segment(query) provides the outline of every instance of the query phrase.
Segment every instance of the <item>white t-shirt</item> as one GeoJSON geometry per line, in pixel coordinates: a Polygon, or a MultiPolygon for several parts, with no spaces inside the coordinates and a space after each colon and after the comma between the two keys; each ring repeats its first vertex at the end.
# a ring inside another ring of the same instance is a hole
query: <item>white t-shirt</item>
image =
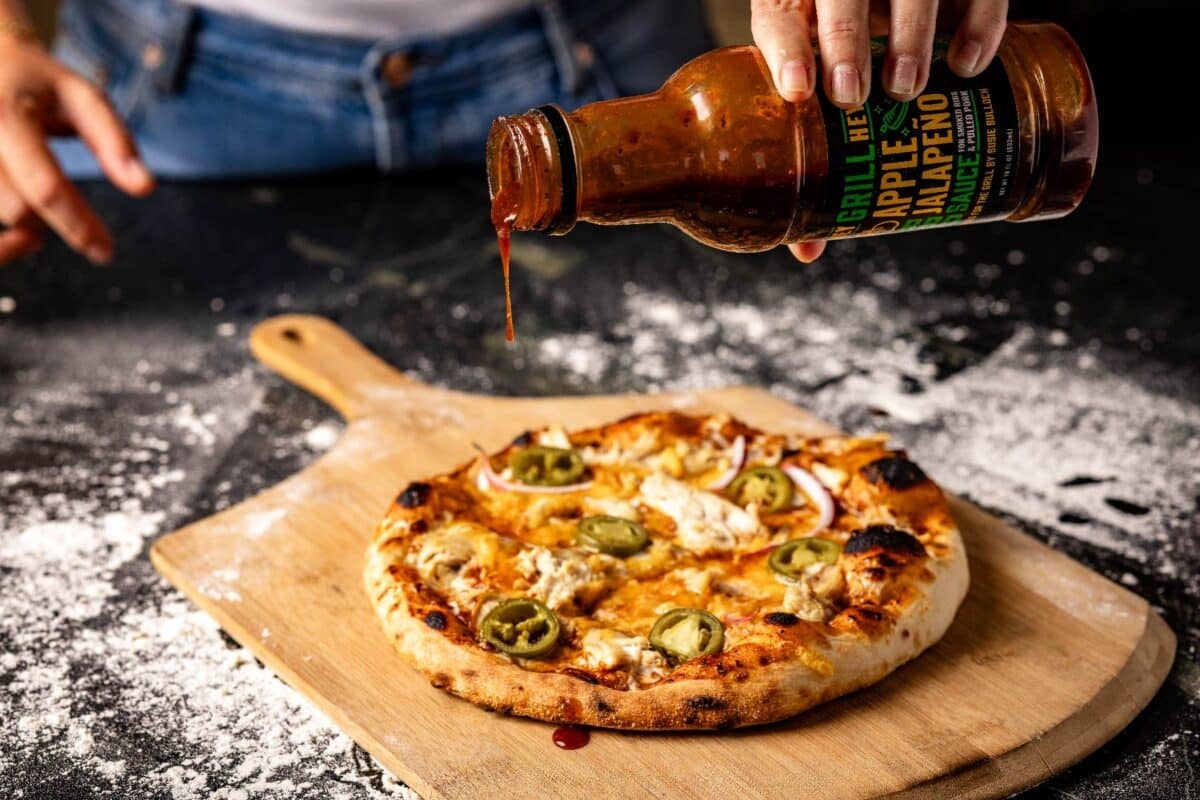
{"type": "Polygon", "coordinates": [[[217,11],[250,17],[258,21],[293,30],[375,40],[396,39],[408,40],[454,34],[516,10],[533,5],[536,0],[184,0],[194,5],[217,11]]]}

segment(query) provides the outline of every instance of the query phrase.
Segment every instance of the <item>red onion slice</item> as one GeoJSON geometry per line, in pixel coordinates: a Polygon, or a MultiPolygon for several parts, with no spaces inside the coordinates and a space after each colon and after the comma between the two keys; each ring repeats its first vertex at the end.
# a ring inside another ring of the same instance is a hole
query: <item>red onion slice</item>
{"type": "MultiPolygon", "coordinates": [[[[477,488],[481,491],[489,491],[492,487],[488,479],[488,469],[481,465],[477,473],[476,484],[477,488]]],[[[481,456],[480,459],[486,463],[486,457],[481,456]]]]}
{"type": "Polygon", "coordinates": [[[737,436],[730,450],[731,464],[730,468],[709,485],[708,489],[714,491],[721,491],[730,485],[741,470],[745,460],[747,447],[744,436],[737,436]]]}
{"type": "Polygon", "coordinates": [[[559,486],[543,486],[531,485],[504,479],[493,468],[489,459],[482,449],[477,447],[480,451],[479,461],[480,467],[476,482],[478,487],[481,491],[494,490],[524,493],[564,494],[586,490],[592,485],[592,481],[587,481],[559,486]]]}
{"type": "Polygon", "coordinates": [[[828,527],[833,521],[835,514],[835,506],[832,496],[820,481],[809,471],[801,467],[793,465],[786,465],[781,468],[799,489],[803,492],[816,507],[818,514],[817,523],[809,535],[817,533],[828,527]]]}
{"type": "Polygon", "coordinates": [[[754,619],[755,614],[745,615],[732,613],[728,613],[722,617],[722,621],[726,626],[731,626],[750,621],[754,619]]]}

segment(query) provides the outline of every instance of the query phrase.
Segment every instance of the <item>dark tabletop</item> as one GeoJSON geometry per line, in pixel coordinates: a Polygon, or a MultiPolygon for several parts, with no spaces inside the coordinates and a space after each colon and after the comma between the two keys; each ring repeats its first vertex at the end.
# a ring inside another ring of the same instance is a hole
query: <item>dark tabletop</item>
{"type": "MultiPolygon", "coordinates": [[[[665,227],[604,229],[582,226],[565,239],[526,235],[514,241],[518,343],[503,344],[499,269],[479,171],[382,178],[365,175],[292,183],[165,186],[149,201],[131,202],[98,185],[87,192],[116,230],[121,255],[113,267],[95,270],[57,246],[0,274],[0,797],[369,798],[405,796],[406,790],[155,574],[145,555],[155,537],[239,501],[300,469],[333,443],[342,425],[328,408],[255,365],[244,344],[252,323],[276,313],[306,310],[333,318],[392,363],[432,383],[469,391],[508,394],[583,393],[753,383],[768,387],[851,432],[886,429],[942,483],[1150,600],[1179,636],[1179,655],[1164,688],[1132,725],[1094,755],[1029,795],[1086,798],[1181,798],[1193,795],[1200,709],[1200,579],[1200,330],[1192,239],[1197,182],[1190,143],[1146,133],[1137,121],[1121,117],[1106,128],[1100,173],[1083,208],[1059,223],[993,225],[839,244],[817,266],[800,267],[782,253],[743,257],[708,250],[665,227]]],[[[1036,687],[1014,687],[1014,703],[1037,702],[1036,687]]]]}

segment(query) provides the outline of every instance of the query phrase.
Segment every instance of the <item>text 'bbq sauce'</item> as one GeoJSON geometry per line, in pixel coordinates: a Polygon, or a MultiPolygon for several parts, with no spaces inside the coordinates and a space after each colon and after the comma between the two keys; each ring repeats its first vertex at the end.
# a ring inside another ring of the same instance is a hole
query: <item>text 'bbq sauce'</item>
{"type": "Polygon", "coordinates": [[[554,729],[552,733],[552,739],[555,745],[561,749],[568,750],[574,750],[586,746],[590,740],[590,735],[587,729],[575,726],[562,726],[554,729]]]}
{"type": "Polygon", "coordinates": [[[756,47],[735,47],[712,51],[684,65],[656,93],[587,104],[572,113],[551,105],[494,121],[486,148],[494,217],[516,229],[567,233],[579,219],[603,225],[669,222],[705,244],[732,251],[759,251],[803,240],[854,237],[1002,219],[1017,221],[1062,216],[1077,207],[1091,182],[1098,143],[1098,120],[1093,86],[1081,52],[1064,29],[1049,23],[1010,23],[994,62],[978,76],[966,80],[953,74],[945,63],[945,42],[937,43],[927,88],[910,102],[892,100],[880,90],[885,43],[874,42],[872,91],[864,107],[848,112],[834,106],[821,94],[795,105],[778,96],[766,64],[756,47]]]}

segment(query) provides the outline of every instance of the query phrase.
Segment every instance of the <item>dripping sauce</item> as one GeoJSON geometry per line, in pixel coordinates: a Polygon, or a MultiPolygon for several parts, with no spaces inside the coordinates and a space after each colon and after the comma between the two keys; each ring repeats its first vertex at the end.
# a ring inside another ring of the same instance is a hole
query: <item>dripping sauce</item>
{"type": "Polygon", "coordinates": [[[503,273],[505,308],[505,340],[512,343],[515,339],[510,282],[510,257],[512,224],[516,217],[516,202],[513,185],[503,185],[492,201],[491,220],[496,232],[503,273]]]}
{"type": "Polygon", "coordinates": [[[575,726],[562,726],[555,729],[552,734],[552,739],[555,745],[561,749],[568,750],[573,750],[581,748],[587,745],[590,739],[590,735],[587,729],[575,726]]]}

